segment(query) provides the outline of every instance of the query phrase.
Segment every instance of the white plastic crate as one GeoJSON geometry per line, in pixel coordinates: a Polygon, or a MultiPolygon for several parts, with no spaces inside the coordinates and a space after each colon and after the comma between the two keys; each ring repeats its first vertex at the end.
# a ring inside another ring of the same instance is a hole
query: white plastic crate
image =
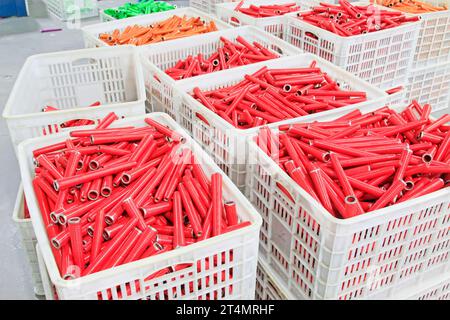
{"type": "MultiPolygon", "coordinates": [[[[222,20],[234,26],[248,25],[252,25],[257,27],[280,38],[283,38],[284,32],[284,24],[285,16],[278,16],[262,18],[256,18],[234,10],[237,4],[238,3],[224,3],[216,5],[216,15],[222,20]]],[[[243,6],[244,9],[250,5],[257,5],[255,6],[265,5],[295,3],[301,6],[302,1],[298,0],[245,0],[243,6]]]]}
{"type": "MultiPolygon", "coordinates": [[[[339,5],[339,0],[302,0],[302,5],[303,3],[302,9],[309,8],[311,8],[315,6],[320,6],[320,2],[325,3],[339,5]]],[[[356,2],[360,2],[362,1],[353,0],[349,0],[347,1],[351,3],[356,2]]]]}
{"type": "MultiPolygon", "coordinates": [[[[405,84],[412,64],[421,23],[420,21],[408,23],[398,27],[350,37],[343,37],[298,19],[297,14],[290,14],[286,17],[285,40],[307,52],[315,54],[343,68],[353,74],[383,89],[387,89],[405,84]]],[[[384,7],[376,6],[385,10],[390,10],[384,7]]]]}
{"type": "Polygon", "coordinates": [[[436,12],[421,14],[420,15],[422,23],[418,39],[414,60],[413,67],[417,67],[442,62],[448,62],[450,59],[450,0],[424,0],[423,2],[433,5],[447,5],[448,10],[436,12]]]}
{"type": "Polygon", "coordinates": [[[414,99],[422,104],[429,103],[432,107],[433,112],[445,109],[449,112],[450,92],[450,60],[440,64],[430,65],[414,69],[411,70],[408,79],[408,84],[406,88],[406,101],[411,101],[414,99]]]}
{"type": "Polygon", "coordinates": [[[24,140],[46,134],[67,130],[60,127],[63,122],[74,119],[86,119],[97,120],[102,118],[113,111],[120,117],[124,117],[140,115],[145,113],[145,90],[141,66],[138,54],[133,46],[126,46],[119,48],[109,48],[67,51],[30,56],[26,61],[17,79],[3,112],[3,116],[6,120],[14,148],[17,153],[17,145],[24,140]],[[42,113],[42,108],[49,105],[63,110],[42,113]],[[96,107],[88,107],[91,103],[98,101],[102,104],[96,107]]]}
{"type": "Polygon", "coordinates": [[[36,246],[37,240],[33,228],[32,223],[30,218],[25,218],[24,213],[24,194],[22,185],[20,185],[15,204],[13,213],[12,218],[18,230],[19,230],[22,242],[22,245],[25,250],[30,267],[34,289],[34,293],[37,295],[44,295],[44,290],[39,270],[37,254],[36,250],[36,246]]]}
{"type": "Polygon", "coordinates": [[[249,42],[257,41],[265,47],[282,56],[291,56],[301,53],[301,50],[285,42],[278,38],[255,27],[249,26],[245,26],[192,37],[179,39],[165,43],[160,43],[147,47],[141,51],[142,63],[144,74],[147,98],[147,103],[153,107],[153,111],[160,111],[168,113],[176,120],[176,112],[174,108],[173,94],[174,86],[178,83],[189,82],[192,78],[176,81],[163,71],[174,65],[179,59],[185,59],[190,55],[196,55],[200,53],[207,56],[217,51],[223,44],[220,40],[221,36],[233,41],[240,35],[249,42]]]}
{"type": "MultiPolygon", "coordinates": [[[[408,290],[421,281],[432,279],[450,273],[450,188],[446,188],[425,196],[345,220],[335,218],[297,184],[271,159],[253,141],[249,141],[250,159],[248,169],[248,196],[253,205],[258,209],[263,219],[260,237],[260,254],[280,277],[285,285],[296,297],[310,299],[398,299],[400,290],[408,290]]],[[[346,113],[341,113],[325,120],[330,120],[346,113]]],[[[297,119],[285,123],[305,122],[297,119]]],[[[268,125],[275,129],[278,125],[268,125]]]]}
{"type": "MultiPolygon", "coordinates": [[[[193,8],[189,7],[185,7],[164,12],[145,15],[124,19],[117,20],[86,26],[82,28],[83,36],[86,48],[110,46],[108,44],[98,38],[101,33],[112,33],[115,29],[124,30],[127,26],[138,25],[148,25],[165,20],[175,15],[191,17],[201,17],[203,21],[209,22],[214,21],[218,30],[231,28],[231,26],[221,21],[215,17],[193,8]]],[[[138,46],[138,48],[143,48],[154,44],[150,44],[148,45],[138,46]]]]}
{"type": "Polygon", "coordinates": [[[201,144],[221,168],[239,188],[243,189],[245,185],[248,154],[246,140],[258,130],[258,127],[244,130],[236,128],[204,106],[190,95],[194,87],[198,87],[204,91],[216,89],[236,84],[244,79],[244,75],[254,73],[265,65],[269,68],[285,68],[308,67],[312,61],[317,60],[317,66],[341,84],[341,88],[350,88],[357,91],[363,91],[367,93],[368,101],[358,104],[351,105],[341,108],[301,117],[302,121],[306,121],[310,119],[321,119],[322,116],[331,115],[359,108],[369,111],[375,109],[386,100],[387,94],[383,91],[326,61],[316,56],[309,54],[301,54],[297,56],[285,57],[256,64],[250,65],[193,78],[186,81],[177,81],[175,107],[176,120],[193,135],[194,139],[201,144]],[[200,116],[207,121],[209,125],[199,119],[196,115],[200,116]]]}
{"type": "MultiPolygon", "coordinates": [[[[372,300],[450,300],[450,275],[436,272],[428,273],[423,277],[402,284],[403,288],[395,287],[389,292],[382,292],[368,298],[372,300]]],[[[268,263],[260,256],[258,260],[256,283],[256,289],[255,300],[294,300],[303,299],[305,296],[296,296],[287,289],[286,285],[268,263]]]]}
{"type": "Polygon", "coordinates": [[[48,12],[53,16],[62,21],[75,20],[98,16],[98,8],[96,0],[45,0],[48,12]]]}
{"type": "Polygon", "coordinates": [[[258,260],[257,272],[256,281],[256,289],[255,300],[295,300],[295,298],[283,285],[279,280],[277,275],[273,272],[268,264],[260,257],[258,260]]]}
{"type": "MultiPolygon", "coordinates": [[[[68,132],[25,141],[19,147],[19,161],[22,179],[34,228],[50,278],[59,299],[126,299],[130,300],[143,299],[163,299],[166,294],[169,299],[254,299],[258,247],[258,235],[261,223],[261,217],[228,178],[224,177],[223,184],[224,199],[236,202],[238,214],[242,220],[251,222],[250,226],[197,243],[138,261],[69,281],[61,278],[52,253],[32,186],[33,173],[34,169],[32,151],[37,148],[62,141],[68,137],[68,132]],[[145,279],[159,270],[182,263],[191,264],[191,267],[150,280],[145,279]],[[216,258],[221,262],[215,267],[206,268],[206,260],[216,258]],[[202,288],[195,287],[193,292],[184,289],[199,281],[203,284],[202,288]],[[225,277],[218,277],[216,281],[210,281],[208,287],[205,282],[226,270],[225,277]],[[232,278],[228,275],[232,269],[232,278]],[[197,269],[198,264],[203,270],[197,269]]],[[[115,122],[111,127],[126,126],[146,126],[144,118],[149,117],[167,126],[183,135],[187,139],[183,147],[191,149],[208,176],[221,170],[213,162],[179,125],[166,114],[154,113],[115,122]]]]}
{"type": "Polygon", "coordinates": [[[191,7],[207,13],[215,15],[216,11],[216,4],[231,2],[235,2],[236,4],[241,0],[190,0],[189,2],[189,6],[191,7]]]}
{"type": "MultiPolygon", "coordinates": [[[[122,20],[121,19],[117,19],[111,16],[106,13],[105,14],[105,10],[110,9],[115,9],[115,10],[119,8],[120,7],[111,7],[113,8],[109,8],[101,9],[99,12],[100,21],[102,22],[106,22],[118,20],[122,20]]],[[[172,3],[167,2],[171,5],[175,7],[174,9],[178,8],[177,7],[177,5],[172,3]]],[[[151,14],[156,14],[154,13],[148,13],[151,14]]],[[[145,14],[140,15],[141,16],[145,14]]],[[[172,10],[167,10],[170,11],[172,10]]]]}
{"type": "MultiPolygon", "coordinates": [[[[413,68],[449,61],[450,57],[450,0],[423,0],[422,2],[435,6],[447,5],[448,10],[418,14],[421,18],[421,26],[413,62],[413,68]]],[[[394,8],[390,8],[394,10],[401,11],[394,8]]]]}

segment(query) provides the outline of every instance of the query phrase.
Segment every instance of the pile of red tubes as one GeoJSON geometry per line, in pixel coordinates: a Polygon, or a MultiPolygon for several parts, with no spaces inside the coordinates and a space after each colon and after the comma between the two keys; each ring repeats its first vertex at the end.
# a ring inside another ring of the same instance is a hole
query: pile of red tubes
{"type": "Polygon", "coordinates": [[[219,37],[223,45],[218,50],[206,58],[200,53],[196,56],[189,55],[185,60],[180,60],[172,67],[171,67],[164,71],[171,77],[176,80],[184,79],[200,75],[214,72],[232,68],[239,66],[251,64],[263,61],[274,59],[279,57],[279,55],[272,52],[266,48],[261,44],[257,42],[250,43],[240,36],[238,36],[235,43],[223,37],[219,37]]]}
{"type": "Polygon", "coordinates": [[[291,12],[299,11],[300,7],[295,3],[264,5],[257,6],[255,5],[251,5],[243,9],[244,1],[240,1],[237,5],[234,10],[253,17],[258,18],[263,18],[284,15],[291,12]]]}
{"type": "Polygon", "coordinates": [[[431,106],[427,104],[422,106],[414,101],[400,114],[386,106],[364,116],[358,109],[332,121],[282,125],[278,136],[266,126],[261,129],[257,138],[257,143],[262,150],[275,160],[286,173],[303,189],[335,217],[346,219],[425,195],[443,188],[450,183],[450,138],[449,113],[433,121],[430,117],[431,106]]]}
{"type": "MultiPolygon", "coordinates": [[[[93,120],[87,119],[73,119],[60,124],[60,128],[65,128],[81,126],[87,125],[91,125],[95,123],[93,120]]],[[[52,129],[52,125],[47,125],[48,129],[44,128],[43,131],[43,135],[45,135],[59,132],[59,130],[58,125],[54,124],[52,129]]],[[[42,112],[47,112],[57,111],[61,110],[57,108],[52,106],[44,106],[46,107],[42,108],[42,112]]],[[[101,103],[97,101],[90,105],[90,107],[93,107],[100,106],[101,103]]]]}
{"type": "Polygon", "coordinates": [[[413,22],[420,20],[419,16],[408,17],[403,13],[399,11],[388,11],[372,5],[359,6],[351,4],[346,0],[340,0],[338,5],[321,2],[319,6],[313,7],[311,11],[301,12],[297,14],[299,18],[308,23],[321,28],[327,30],[340,36],[347,37],[364,34],[397,27],[406,23],[413,22]]]}
{"type": "MultiPolygon", "coordinates": [[[[150,118],[145,119],[147,126],[143,127],[130,126],[115,128],[108,127],[118,117],[113,112],[99,122],[95,129],[71,131],[71,139],[38,149],[33,152],[36,165],[33,186],[54,255],[62,277],[67,280],[83,276],[189,245],[249,225],[249,222],[239,222],[235,202],[224,202],[222,194],[222,175],[216,172],[208,178],[190,150],[183,146],[184,138],[176,132],[150,118]]],[[[164,273],[174,271],[169,268],[164,273]]]]}
{"type": "Polygon", "coordinates": [[[294,118],[342,107],[349,105],[366,101],[366,92],[340,90],[338,83],[316,66],[316,62],[314,60],[308,67],[285,69],[269,69],[265,66],[251,75],[245,75],[244,80],[234,85],[211,91],[202,91],[197,87],[193,89],[193,97],[235,127],[241,129],[246,129],[287,119],[294,118]]]}

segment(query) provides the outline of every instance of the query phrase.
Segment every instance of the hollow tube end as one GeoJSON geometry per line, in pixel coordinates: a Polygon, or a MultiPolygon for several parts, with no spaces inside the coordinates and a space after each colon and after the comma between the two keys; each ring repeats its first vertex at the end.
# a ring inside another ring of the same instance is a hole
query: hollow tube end
{"type": "Polygon", "coordinates": [[[407,181],[405,181],[405,190],[409,190],[408,191],[413,189],[414,187],[414,182],[409,180],[407,181]]]}
{"type": "Polygon", "coordinates": [[[110,196],[112,192],[111,188],[107,187],[105,187],[101,189],[101,195],[104,197],[108,197],[110,196]]]}
{"type": "Polygon", "coordinates": [[[349,205],[357,203],[357,199],[356,196],[352,195],[347,195],[349,196],[346,196],[344,200],[346,204],[351,204],[349,205]]]}
{"type": "Polygon", "coordinates": [[[99,192],[95,190],[91,190],[88,192],[88,196],[87,196],[89,200],[93,201],[97,200],[99,196],[99,192]]]}
{"type": "Polygon", "coordinates": [[[73,217],[69,219],[68,219],[67,223],[70,224],[79,224],[81,222],[81,218],[77,217],[73,217]]]}

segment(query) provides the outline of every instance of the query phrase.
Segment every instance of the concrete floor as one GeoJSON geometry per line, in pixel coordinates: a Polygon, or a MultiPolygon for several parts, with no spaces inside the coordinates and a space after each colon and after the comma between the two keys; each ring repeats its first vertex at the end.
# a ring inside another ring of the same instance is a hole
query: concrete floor
{"type": "MultiPolygon", "coordinates": [[[[2,111],[19,72],[26,58],[35,54],[64,50],[77,49],[84,47],[80,30],[68,29],[65,23],[49,18],[42,0],[28,0],[30,17],[0,19],[0,107],[2,111]],[[63,31],[48,33],[41,33],[40,29],[63,28],[63,31]]],[[[8,131],[5,121],[1,117],[0,122],[0,188],[0,299],[35,299],[28,262],[22,247],[19,233],[11,218],[15,200],[20,181],[20,173],[10,140],[8,131]]],[[[131,0],[107,0],[98,2],[100,8],[115,7],[131,0]]],[[[98,23],[99,17],[81,21],[83,25],[98,23]]],[[[186,6],[189,1],[170,1],[180,6],[186,6]]]]}

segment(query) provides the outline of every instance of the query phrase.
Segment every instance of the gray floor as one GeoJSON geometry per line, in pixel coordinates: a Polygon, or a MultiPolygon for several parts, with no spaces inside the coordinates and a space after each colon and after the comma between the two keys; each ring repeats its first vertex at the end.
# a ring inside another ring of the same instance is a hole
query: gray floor
{"type": "MultiPolygon", "coordinates": [[[[73,49],[84,48],[80,30],[69,30],[64,23],[52,19],[47,16],[45,5],[39,0],[28,0],[30,17],[0,19],[0,110],[2,110],[7,100],[12,87],[23,64],[27,57],[34,54],[73,49]],[[48,33],[41,33],[40,29],[63,28],[63,31],[48,33]]],[[[35,299],[32,286],[27,260],[20,242],[20,236],[11,219],[14,203],[19,185],[20,177],[18,166],[9,137],[6,125],[2,117],[0,121],[0,232],[0,299],[35,299]]],[[[124,0],[108,0],[99,2],[101,8],[117,6],[130,1],[124,0]]],[[[97,17],[83,21],[82,25],[99,22],[97,17]]],[[[187,5],[188,1],[171,1],[179,6],[187,5]]]]}

